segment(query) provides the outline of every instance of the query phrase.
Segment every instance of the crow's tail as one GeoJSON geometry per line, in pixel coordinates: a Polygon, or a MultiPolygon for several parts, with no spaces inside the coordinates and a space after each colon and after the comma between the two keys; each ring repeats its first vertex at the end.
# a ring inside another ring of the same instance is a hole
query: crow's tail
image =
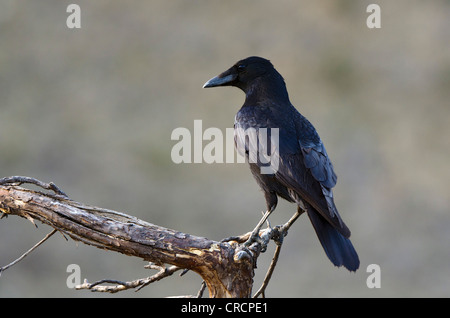
{"type": "Polygon", "coordinates": [[[349,239],[345,237],[341,234],[317,212],[313,209],[308,209],[308,215],[312,223],[318,237],[330,261],[336,266],[343,266],[350,271],[356,271],[359,267],[360,262],[358,255],[349,239]]]}

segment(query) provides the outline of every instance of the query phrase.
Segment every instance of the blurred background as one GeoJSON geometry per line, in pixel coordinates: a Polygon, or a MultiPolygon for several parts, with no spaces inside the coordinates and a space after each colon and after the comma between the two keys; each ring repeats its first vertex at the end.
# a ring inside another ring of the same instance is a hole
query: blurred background
{"type": "MultiPolygon", "coordinates": [[[[265,207],[264,199],[245,164],[173,164],[171,132],[181,126],[193,131],[194,119],[203,119],[203,127],[230,128],[245,96],[234,88],[202,89],[203,83],[246,56],[257,55],[270,59],[286,81],[292,103],[315,125],[325,144],[339,178],[334,191],[338,210],[352,232],[352,239],[361,259],[361,268],[354,274],[330,264],[306,216],[302,216],[290,231],[266,294],[270,297],[450,297],[449,165],[450,151],[450,1],[375,1],[381,8],[381,29],[368,29],[366,7],[374,1],[326,0],[193,1],[171,0],[121,2],[76,0],[81,9],[81,29],[68,29],[66,25],[68,1],[24,1],[2,0],[0,12],[0,176],[25,175],[46,182],[53,181],[75,201],[128,213],[152,223],[216,240],[252,230],[265,207]],[[369,289],[366,284],[369,264],[381,266],[381,288],[369,289]]],[[[202,279],[194,273],[170,277],[136,292],[128,291],[114,295],[72,290],[66,286],[68,264],[79,264],[82,278],[91,282],[102,279],[131,280],[151,275],[144,261],[77,243],[57,234],[18,264],[4,272],[0,278],[0,297],[156,297],[197,293],[202,279]]],[[[25,219],[10,217],[0,220],[0,267],[10,263],[52,230],[40,223],[37,229],[25,219]]],[[[272,225],[284,223],[295,211],[294,206],[281,201],[271,219],[272,225]]],[[[274,251],[273,245],[259,259],[254,288],[259,288],[274,251]]]]}

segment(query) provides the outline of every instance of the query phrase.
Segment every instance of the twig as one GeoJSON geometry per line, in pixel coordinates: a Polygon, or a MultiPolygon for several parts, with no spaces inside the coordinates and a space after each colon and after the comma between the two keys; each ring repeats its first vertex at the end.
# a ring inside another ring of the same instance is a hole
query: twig
{"type": "Polygon", "coordinates": [[[196,298],[202,298],[204,290],[205,290],[207,286],[205,281],[202,281],[201,287],[196,296],[196,298]]]}
{"type": "Polygon", "coordinates": [[[164,266],[160,266],[151,263],[144,268],[147,268],[159,270],[158,273],[144,280],[144,283],[135,290],[138,291],[149,284],[162,279],[166,277],[170,276],[177,271],[182,269],[182,268],[175,266],[171,266],[168,268],[164,266]]]}
{"type": "Polygon", "coordinates": [[[154,264],[146,265],[145,268],[156,269],[160,271],[152,276],[135,280],[128,282],[124,282],[116,280],[106,279],[95,282],[91,284],[86,280],[82,284],[75,287],[78,290],[83,289],[87,289],[93,292],[105,292],[114,293],[119,292],[124,290],[136,288],[136,292],[149,284],[162,279],[173,274],[175,272],[182,269],[180,267],[174,266],[167,267],[163,266],[159,266],[154,264]],[[117,284],[113,286],[103,285],[100,284],[117,284]]]}
{"type": "Polygon", "coordinates": [[[257,298],[260,294],[264,299],[265,297],[265,289],[266,289],[271,278],[276,265],[278,260],[281,249],[281,244],[279,245],[277,244],[275,252],[268,270],[266,274],[263,282],[261,286],[258,291],[254,294],[253,298],[257,298]]]}
{"type": "Polygon", "coordinates": [[[305,211],[299,207],[296,212],[284,225],[275,227],[276,228],[272,229],[274,233],[271,236],[274,241],[275,241],[276,245],[276,249],[270,265],[262,284],[258,291],[254,294],[253,298],[256,298],[261,295],[265,299],[265,291],[271,278],[279,257],[284,237],[286,236],[289,229],[292,225],[297,219],[305,211]]]}
{"type": "Polygon", "coordinates": [[[55,192],[55,194],[68,198],[69,197],[52,182],[48,183],[45,183],[41,181],[34,178],[23,176],[10,176],[12,177],[8,177],[0,178],[0,185],[11,184],[20,185],[24,183],[34,184],[42,188],[55,192]]]}
{"type": "Polygon", "coordinates": [[[54,234],[57,230],[55,229],[49,233],[40,241],[31,248],[17,259],[9,264],[5,266],[0,268],[0,277],[2,273],[2,272],[21,261],[24,258],[39,246],[43,243],[54,234]]]}

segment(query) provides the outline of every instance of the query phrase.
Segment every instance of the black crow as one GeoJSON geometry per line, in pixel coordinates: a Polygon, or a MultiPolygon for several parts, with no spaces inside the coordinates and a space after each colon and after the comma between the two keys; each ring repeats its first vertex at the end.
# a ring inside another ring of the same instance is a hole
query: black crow
{"type": "Polygon", "coordinates": [[[244,152],[250,164],[251,171],[264,194],[268,211],[253,232],[252,238],[255,239],[261,227],[272,211],[277,207],[278,196],[290,202],[296,203],[298,214],[306,212],[328,257],[335,266],[343,266],[352,271],[359,269],[359,258],[350,240],[350,231],[341,218],[334,203],[332,188],[336,185],[337,178],[330,160],[321,139],[312,124],[291,105],[283,77],[277,72],[269,60],[259,57],[250,57],[240,61],[224,72],[206,82],[203,87],[234,86],[243,90],[246,95],[245,102],[236,115],[234,124],[235,134],[235,144],[239,152],[244,152]],[[257,153],[252,155],[253,149],[260,151],[265,147],[267,156],[277,163],[270,165],[272,173],[262,172],[262,168],[267,168],[267,159],[264,164],[257,153]],[[264,146],[260,139],[262,135],[258,134],[251,147],[249,129],[258,132],[264,129],[269,132],[265,140],[269,142],[264,146]],[[278,140],[272,138],[275,130],[278,135],[278,140]],[[253,148],[258,144],[262,148],[253,148]]]}

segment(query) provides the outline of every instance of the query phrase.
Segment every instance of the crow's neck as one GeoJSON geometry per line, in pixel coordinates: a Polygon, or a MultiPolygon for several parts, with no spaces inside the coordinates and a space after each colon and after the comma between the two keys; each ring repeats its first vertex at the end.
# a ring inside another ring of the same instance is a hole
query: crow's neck
{"type": "Polygon", "coordinates": [[[278,73],[273,76],[267,77],[261,77],[254,80],[245,90],[246,96],[245,105],[255,105],[263,103],[272,102],[279,104],[288,104],[290,103],[288,94],[285,83],[283,79],[278,73]]]}

